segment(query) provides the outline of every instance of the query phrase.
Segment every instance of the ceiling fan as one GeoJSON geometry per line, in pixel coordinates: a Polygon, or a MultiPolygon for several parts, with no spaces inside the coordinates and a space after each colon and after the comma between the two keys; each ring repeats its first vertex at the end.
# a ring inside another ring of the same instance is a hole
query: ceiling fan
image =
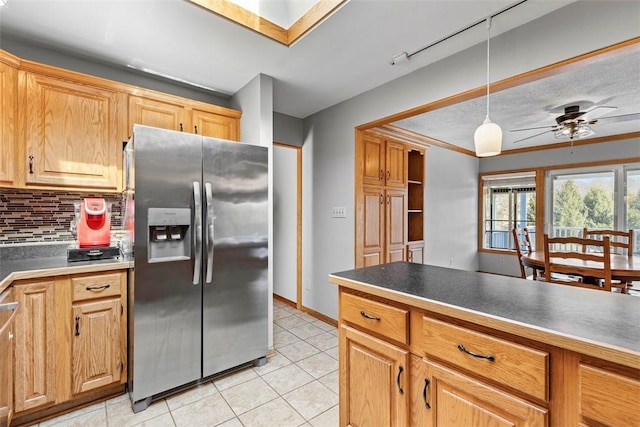
{"type": "Polygon", "coordinates": [[[571,140],[588,137],[595,134],[591,126],[601,121],[616,122],[634,120],[640,119],[640,113],[627,114],[614,116],[600,117],[610,111],[615,110],[619,107],[607,106],[595,106],[586,110],[581,111],[579,105],[572,105],[564,108],[563,114],[555,118],[556,125],[527,128],[513,129],[509,132],[529,131],[532,130],[545,129],[545,131],[514,141],[515,143],[527,140],[544,134],[548,132],[552,132],[555,138],[562,139],[567,138],[571,140]]]}

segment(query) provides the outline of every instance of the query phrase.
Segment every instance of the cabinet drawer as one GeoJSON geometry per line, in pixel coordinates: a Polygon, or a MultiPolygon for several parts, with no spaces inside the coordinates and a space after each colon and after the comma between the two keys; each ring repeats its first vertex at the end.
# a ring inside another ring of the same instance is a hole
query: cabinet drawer
{"type": "Polygon", "coordinates": [[[640,394],[640,381],[586,365],[579,364],[579,396],[580,412],[582,416],[606,425],[619,426],[640,426],[640,413],[638,409],[638,401],[640,394]]]}
{"type": "Polygon", "coordinates": [[[108,273],[110,274],[94,275],[79,277],[72,277],[71,280],[73,291],[73,301],[114,296],[119,296],[121,293],[121,281],[122,273],[108,273]]]}
{"type": "Polygon", "coordinates": [[[341,300],[340,314],[343,320],[401,343],[408,344],[408,325],[409,311],[386,304],[370,300],[347,293],[342,293],[341,300]]]}
{"type": "Polygon", "coordinates": [[[424,349],[427,356],[432,356],[456,365],[470,372],[508,386],[542,400],[548,400],[548,353],[530,348],[467,329],[425,317],[423,319],[424,349]],[[473,353],[478,356],[488,357],[475,357],[467,352],[473,353]]]}

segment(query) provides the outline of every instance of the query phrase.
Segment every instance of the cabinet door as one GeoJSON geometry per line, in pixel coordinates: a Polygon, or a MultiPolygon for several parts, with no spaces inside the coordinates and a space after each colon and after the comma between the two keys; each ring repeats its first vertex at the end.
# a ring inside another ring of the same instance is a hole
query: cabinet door
{"type": "Polygon", "coordinates": [[[120,381],[124,366],[123,362],[124,354],[121,348],[121,331],[120,327],[121,305],[119,299],[95,302],[89,301],[73,306],[73,312],[74,332],[72,358],[72,391],[74,395],[120,381]]]}
{"type": "Polygon", "coordinates": [[[370,135],[363,135],[363,185],[375,185],[377,186],[384,185],[386,172],[385,165],[385,145],[383,139],[370,135]]]}
{"type": "Polygon", "coordinates": [[[407,195],[406,191],[398,190],[387,190],[385,199],[386,207],[386,262],[405,261],[406,227],[406,223],[407,219],[406,215],[407,195]]]}
{"type": "Polygon", "coordinates": [[[54,77],[30,73],[26,73],[25,79],[26,85],[25,134],[26,143],[25,178],[27,185],[48,185],[66,187],[116,189],[118,161],[121,149],[121,141],[118,137],[119,95],[116,91],[54,77]]]}
{"type": "Polygon", "coordinates": [[[2,142],[0,145],[0,184],[9,185],[13,184],[14,180],[14,172],[13,167],[16,143],[16,103],[17,95],[16,91],[17,79],[17,70],[9,65],[0,62],[0,139],[2,142]]]}
{"type": "Polygon", "coordinates": [[[408,352],[400,348],[346,326],[342,325],[339,332],[340,336],[340,392],[340,426],[374,427],[379,426],[398,427],[407,425],[408,399],[405,390],[408,386],[409,377],[408,352]]]}
{"type": "Polygon", "coordinates": [[[129,96],[129,132],[132,132],[134,124],[137,124],[177,131],[190,131],[192,125],[187,122],[185,109],[183,105],[159,99],[154,99],[149,97],[129,96]]]}
{"type": "Polygon", "coordinates": [[[16,301],[20,304],[15,323],[15,372],[19,373],[15,378],[14,386],[15,410],[18,412],[42,406],[54,401],[55,397],[55,376],[54,367],[55,363],[54,292],[54,280],[27,284],[16,285],[14,289],[16,301]]]}
{"type": "Polygon", "coordinates": [[[239,120],[236,118],[222,115],[211,112],[195,109],[192,112],[192,122],[194,126],[193,131],[204,136],[217,138],[235,141],[239,141],[239,120]]]}
{"type": "Polygon", "coordinates": [[[407,150],[405,145],[391,141],[386,141],[385,160],[386,169],[385,176],[386,181],[385,185],[389,187],[406,188],[407,184],[407,150]]]}
{"type": "Polygon", "coordinates": [[[367,267],[384,263],[384,251],[383,247],[384,243],[384,222],[385,206],[383,190],[379,188],[364,188],[362,195],[364,199],[363,204],[364,215],[363,258],[363,262],[362,266],[367,267]]]}
{"type": "Polygon", "coordinates": [[[413,263],[424,264],[423,256],[424,244],[412,244],[407,246],[408,256],[408,261],[413,263]]]}
{"type": "Polygon", "coordinates": [[[421,410],[424,414],[424,426],[436,426],[459,427],[477,426],[516,427],[540,427],[548,425],[548,411],[523,400],[431,362],[425,361],[426,398],[421,410]]]}

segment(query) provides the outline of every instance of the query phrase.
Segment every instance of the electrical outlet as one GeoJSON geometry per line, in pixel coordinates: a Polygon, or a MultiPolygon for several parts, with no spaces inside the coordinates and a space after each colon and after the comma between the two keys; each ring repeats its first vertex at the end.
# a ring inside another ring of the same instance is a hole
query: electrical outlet
{"type": "Polygon", "coordinates": [[[449,266],[453,266],[453,261],[455,260],[451,259],[449,261],[449,266]]]}
{"type": "Polygon", "coordinates": [[[505,258],[504,255],[500,255],[499,257],[499,261],[502,262],[504,262],[505,258]]]}
{"type": "Polygon", "coordinates": [[[305,282],[305,290],[310,290],[311,288],[310,284],[310,280],[308,279],[306,279],[305,282]]]}
{"type": "Polygon", "coordinates": [[[346,207],[333,207],[332,210],[332,218],[346,218],[346,207]]]}

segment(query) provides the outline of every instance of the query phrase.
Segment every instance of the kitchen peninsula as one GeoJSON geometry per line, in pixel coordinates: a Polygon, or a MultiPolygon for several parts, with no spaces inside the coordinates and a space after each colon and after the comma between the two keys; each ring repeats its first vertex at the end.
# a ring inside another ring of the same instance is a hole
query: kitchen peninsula
{"type": "Polygon", "coordinates": [[[400,262],[330,274],[329,281],[339,286],[340,400],[340,425],[379,425],[399,426],[404,425],[452,426],[501,424],[534,426],[593,425],[640,425],[640,332],[639,328],[640,299],[629,296],[467,271],[400,262]]]}

